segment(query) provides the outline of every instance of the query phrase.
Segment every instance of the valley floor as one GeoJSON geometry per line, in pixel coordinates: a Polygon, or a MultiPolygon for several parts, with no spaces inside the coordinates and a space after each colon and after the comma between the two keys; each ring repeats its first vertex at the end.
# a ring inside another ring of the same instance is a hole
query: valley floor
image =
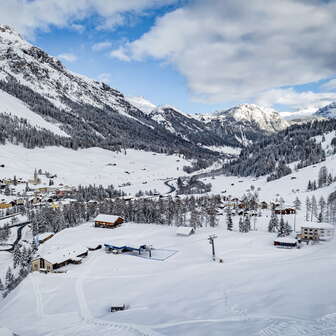
{"type": "MultiPolygon", "coordinates": [[[[0,323],[23,336],[104,335],[258,335],[262,336],[273,335],[336,335],[336,306],[333,293],[336,279],[336,248],[335,241],[306,246],[299,249],[277,249],[272,246],[274,235],[266,232],[267,219],[260,218],[256,225],[258,230],[247,233],[228,232],[223,222],[216,228],[202,228],[190,237],[176,236],[174,227],[128,223],[114,230],[94,228],[90,222],[71,229],[63,230],[39,248],[51,250],[75,245],[91,246],[99,243],[126,244],[137,247],[142,244],[152,244],[154,248],[179,251],[165,261],[151,260],[129,255],[116,255],[105,253],[104,249],[90,252],[81,265],[70,265],[66,267],[67,272],[62,274],[31,273],[2,303],[0,313],[0,323]],[[216,246],[217,258],[223,258],[224,263],[212,262],[208,234],[217,233],[216,246]],[[130,304],[130,309],[122,312],[112,313],[108,312],[110,305],[130,304]]],[[[235,230],[237,230],[237,218],[235,218],[235,230]]]]}

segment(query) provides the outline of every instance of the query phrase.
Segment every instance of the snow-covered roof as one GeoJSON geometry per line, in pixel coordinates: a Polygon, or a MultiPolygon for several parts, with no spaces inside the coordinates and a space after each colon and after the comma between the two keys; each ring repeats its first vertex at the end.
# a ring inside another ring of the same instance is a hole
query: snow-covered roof
{"type": "Polygon", "coordinates": [[[304,228],[308,228],[321,229],[330,229],[334,230],[335,228],[334,226],[328,223],[317,223],[311,222],[307,222],[300,227],[304,228]]]}
{"type": "Polygon", "coordinates": [[[41,241],[49,237],[50,236],[52,236],[56,233],[52,232],[44,232],[46,233],[42,233],[38,235],[38,240],[41,241]]]}
{"type": "Polygon", "coordinates": [[[275,239],[274,242],[283,243],[293,243],[293,244],[297,243],[297,240],[295,238],[291,237],[279,237],[275,239]]]}
{"type": "Polygon", "coordinates": [[[177,232],[176,230],[177,235],[190,235],[192,233],[193,229],[192,227],[180,226],[179,228],[178,226],[177,232]]]}
{"type": "Polygon", "coordinates": [[[79,246],[76,246],[72,247],[60,249],[57,249],[53,251],[45,252],[47,253],[42,253],[35,258],[33,259],[37,259],[42,258],[51,263],[52,264],[62,263],[63,262],[70,259],[77,260],[76,258],[80,255],[87,252],[89,250],[85,247],[79,246]]]}
{"type": "Polygon", "coordinates": [[[96,221],[106,222],[110,222],[112,223],[116,221],[118,219],[123,217],[116,215],[100,214],[93,220],[96,221]]]}

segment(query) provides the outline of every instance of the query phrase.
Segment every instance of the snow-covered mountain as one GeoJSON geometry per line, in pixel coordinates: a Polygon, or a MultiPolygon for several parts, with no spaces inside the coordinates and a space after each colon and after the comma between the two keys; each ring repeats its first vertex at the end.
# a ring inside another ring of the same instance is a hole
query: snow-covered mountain
{"type": "Polygon", "coordinates": [[[146,114],[150,114],[157,106],[148,100],[143,97],[139,96],[135,96],[137,97],[127,97],[127,99],[132,105],[136,107],[140,110],[146,114]]]}
{"type": "Polygon", "coordinates": [[[284,129],[289,125],[287,121],[281,118],[280,114],[276,111],[274,109],[262,107],[254,104],[243,104],[234,107],[228,110],[217,112],[214,114],[219,118],[230,119],[237,122],[258,127],[261,130],[272,133],[277,132],[284,129]]]}
{"type": "Polygon", "coordinates": [[[151,119],[158,123],[173,134],[177,135],[188,141],[200,144],[204,146],[220,146],[227,145],[226,139],[222,138],[217,135],[212,131],[203,123],[195,118],[191,115],[186,114],[172,106],[168,105],[163,105],[165,106],[160,106],[154,109],[149,115],[151,119]]]}
{"type": "Polygon", "coordinates": [[[288,121],[282,119],[278,112],[272,109],[258,106],[253,104],[242,104],[223,111],[218,111],[211,115],[200,115],[196,117],[202,121],[217,134],[223,138],[231,139],[232,145],[242,145],[244,146],[258,139],[262,136],[280,131],[288,127],[289,125],[288,121]]]}
{"type": "Polygon", "coordinates": [[[330,119],[336,118],[336,102],[334,102],[330,104],[317,110],[314,114],[314,116],[319,117],[330,119]]]}
{"type": "Polygon", "coordinates": [[[47,145],[59,145],[72,148],[96,146],[114,150],[118,150],[123,147],[149,150],[168,153],[177,152],[183,153],[189,156],[195,153],[203,153],[207,155],[212,155],[210,151],[168,131],[158,123],[143,112],[144,100],[138,109],[140,100],[128,99],[120,92],[103,83],[73,73],[65,68],[59,60],[27,42],[15,31],[8,26],[0,25],[0,84],[1,96],[6,98],[0,111],[0,125],[5,131],[4,139],[14,139],[28,147],[47,145]],[[15,104],[20,106],[20,114],[18,114],[15,104]],[[10,101],[15,98],[15,103],[11,106],[10,101]],[[36,125],[36,119],[43,122],[36,125]],[[9,100],[8,95],[13,96],[9,100]]]}

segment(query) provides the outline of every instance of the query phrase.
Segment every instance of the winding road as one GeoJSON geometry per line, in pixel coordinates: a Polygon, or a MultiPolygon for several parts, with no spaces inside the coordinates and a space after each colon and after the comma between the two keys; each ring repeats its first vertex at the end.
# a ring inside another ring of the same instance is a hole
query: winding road
{"type": "Polygon", "coordinates": [[[165,194],[170,194],[174,192],[175,190],[176,192],[176,188],[172,185],[168,183],[172,181],[173,180],[167,180],[169,181],[165,181],[164,184],[171,189],[170,190],[170,191],[165,194]]]}
{"type": "Polygon", "coordinates": [[[30,224],[31,222],[29,221],[27,221],[25,222],[12,225],[9,226],[10,229],[16,227],[17,227],[17,236],[15,240],[12,244],[7,244],[10,245],[11,245],[11,247],[4,249],[0,249],[0,252],[13,252],[14,249],[17,244],[18,244],[22,237],[22,231],[26,225],[30,224]]]}

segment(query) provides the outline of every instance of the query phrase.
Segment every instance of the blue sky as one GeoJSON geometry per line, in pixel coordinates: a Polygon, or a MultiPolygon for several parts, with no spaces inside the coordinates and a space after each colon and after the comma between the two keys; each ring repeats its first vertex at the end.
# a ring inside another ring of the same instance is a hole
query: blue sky
{"type": "Polygon", "coordinates": [[[285,0],[273,2],[266,0],[99,0],[29,0],[2,0],[0,22],[11,25],[32,42],[52,55],[59,57],[70,70],[95,79],[101,79],[128,96],[142,96],[156,104],[169,104],[189,113],[206,113],[227,108],[240,103],[255,103],[278,109],[283,112],[309,113],[336,100],[336,67],[333,42],[336,38],[336,2],[317,0],[285,0]]]}
{"type": "Polygon", "coordinates": [[[92,18],[75,23],[84,27],[84,31],[78,31],[68,27],[64,28],[50,27],[48,31],[37,31],[31,42],[54,56],[69,54],[76,56],[76,61],[60,60],[72,71],[99,80],[101,74],[108,74],[110,78],[108,84],[128,96],[142,96],[157,105],[169,104],[189,113],[207,113],[219,109],[231,107],[232,104],[223,102],[218,104],[195,102],[192,98],[185,79],[175,68],[172,64],[160,60],[150,59],[143,61],[137,61],[125,62],[110,56],[109,51],[118,47],[126,40],[134,40],[142,36],[153,24],[156,18],[163,15],[172,8],[170,7],[154,11],[149,16],[138,18],[134,24],[122,26],[110,31],[97,30],[94,23],[99,18],[92,18]],[[100,42],[110,42],[112,47],[97,51],[92,50],[93,45],[100,42]]]}

